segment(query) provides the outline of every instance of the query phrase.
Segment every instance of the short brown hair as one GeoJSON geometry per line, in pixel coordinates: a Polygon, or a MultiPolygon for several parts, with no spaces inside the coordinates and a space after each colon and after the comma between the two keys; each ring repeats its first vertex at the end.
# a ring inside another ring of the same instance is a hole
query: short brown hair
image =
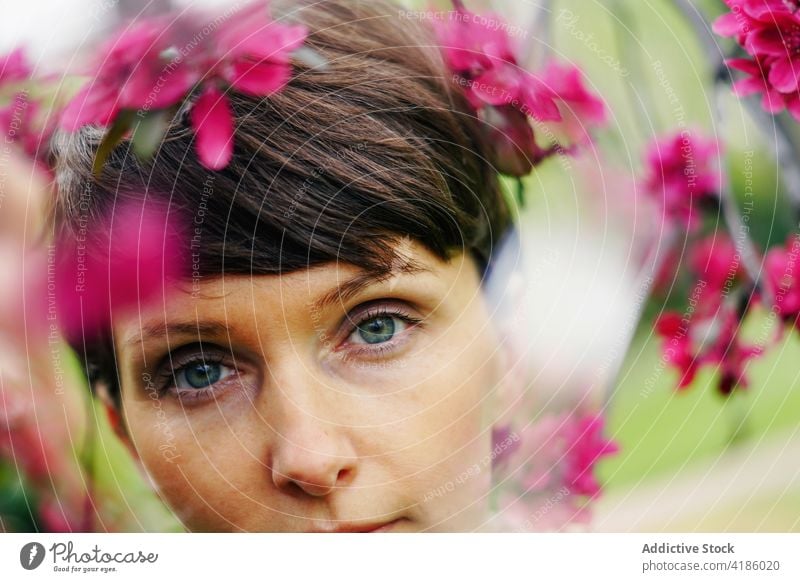
{"type": "MultiPolygon", "coordinates": [[[[200,276],[212,277],[227,273],[261,275],[285,273],[336,260],[349,263],[376,274],[386,272],[393,259],[392,241],[409,235],[446,261],[454,250],[470,252],[484,271],[497,243],[511,223],[508,207],[481,137],[480,124],[447,69],[428,24],[406,17],[398,6],[383,0],[326,0],[314,2],[273,2],[273,16],[306,25],[310,32],[306,44],[325,60],[323,68],[293,60],[294,76],[286,88],[262,100],[233,92],[229,94],[235,119],[234,158],[224,170],[215,173],[204,168],[194,154],[193,137],[185,113],[178,113],[152,161],[138,161],[126,141],[113,151],[99,176],[92,175],[92,162],[103,132],[95,127],[55,137],[54,150],[58,190],[53,214],[57,236],[76,232],[87,211],[92,220],[107,216],[113,206],[127,199],[161,195],[172,207],[191,216],[203,213],[201,243],[198,247],[200,276]]],[[[106,339],[78,349],[93,381],[103,379],[118,399],[118,384],[113,348],[106,339]]]]}

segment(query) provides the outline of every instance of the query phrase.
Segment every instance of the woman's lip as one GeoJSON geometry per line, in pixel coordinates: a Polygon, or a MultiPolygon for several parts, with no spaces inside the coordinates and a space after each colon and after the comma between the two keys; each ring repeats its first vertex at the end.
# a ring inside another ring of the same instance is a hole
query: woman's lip
{"type": "Polygon", "coordinates": [[[394,527],[401,519],[397,519],[387,523],[371,531],[370,533],[381,533],[391,531],[394,527]]]}
{"type": "Polygon", "coordinates": [[[387,522],[368,524],[350,523],[332,522],[319,524],[310,531],[314,533],[381,533],[391,531],[394,527],[403,518],[400,518],[387,522]]]}

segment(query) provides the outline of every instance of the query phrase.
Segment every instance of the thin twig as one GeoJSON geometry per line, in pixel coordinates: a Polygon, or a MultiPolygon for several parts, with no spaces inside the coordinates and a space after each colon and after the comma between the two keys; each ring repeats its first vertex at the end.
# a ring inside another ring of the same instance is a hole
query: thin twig
{"type": "MultiPolygon", "coordinates": [[[[766,303],[772,305],[771,293],[760,284],[761,265],[755,247],[743,222],[731,190],[728,168],[724,166],[720,168],[720,204],[722,213],[731,237],[735,241],[736,249],[742,259],[742,264],[749,279],[765,296],[766,303]]],[[[722,90],[723,82],[727,88],[725,79],[716,74],[724,64],[724,55],[707,21],[688,0],[674,0],[674,4],[681,14],[692,27],[703,46],[703,52],[711,61],[712,88],[714,95],[711,105],[713,123],[715,127],[720,127],[722,116],[720,102],[723,97],[722,90]]]]}

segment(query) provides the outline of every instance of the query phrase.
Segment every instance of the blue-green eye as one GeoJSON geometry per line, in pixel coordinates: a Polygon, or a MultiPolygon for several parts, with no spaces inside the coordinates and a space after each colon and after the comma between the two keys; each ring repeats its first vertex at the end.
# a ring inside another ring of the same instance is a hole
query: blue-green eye
{"type": "Polygon", "coordinates": [[[185,389],[194,390],[206,388],[228,377],[233,373],[232,369],[219,363],[211,362],[197,361],[184,366],[175,372],[175,386],[179,389],[185,389]]]}
{"type": "Polygon", "coordinates": [[[388,342],[394,337],[396,330],[395,318],[390,316],[379,316],[366,320],[355,327],[359,337],[369,344],[376,344],[388,342]]]}

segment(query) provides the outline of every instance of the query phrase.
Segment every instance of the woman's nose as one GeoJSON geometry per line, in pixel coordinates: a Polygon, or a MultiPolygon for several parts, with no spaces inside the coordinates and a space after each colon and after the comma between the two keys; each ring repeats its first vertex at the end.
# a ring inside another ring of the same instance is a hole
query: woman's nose
{"type": "Polygon", "coordinates": [[[284,417],[276,431],[271,453],[272,457],[271,469],[273,482],[280,489],[287,492],[300,490],[312,496],[326,496],[338,487],[344,486],[352,480],[355,470],[355,457],[346,433],[346,427],[334,425],[314,416],[311,411],[301,409],[289,404],[293,408],[292,412],[284,417]]]}

